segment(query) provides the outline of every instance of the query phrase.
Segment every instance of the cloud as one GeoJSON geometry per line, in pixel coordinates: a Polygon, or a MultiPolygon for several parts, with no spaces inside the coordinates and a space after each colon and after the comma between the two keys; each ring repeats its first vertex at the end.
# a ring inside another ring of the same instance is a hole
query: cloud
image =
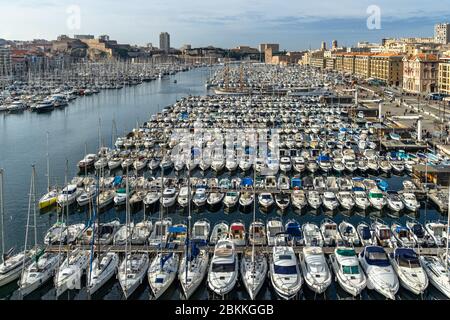
{"type": "Polygon", "coordinates": [[[37,37],[54,39],[60,33],[70,33],[65,26],[66,8],[73,3],[81,7],[81,30],[76,33],[107,34],[120,42],[143,44],[149,42],[158,43],[159,32],[166,31],[171,34],[172,46],[177,47],[187,42],[195,46],[214,44],[218,46],[231,47],[240,44],[256,45],[260,42],[275,41],[290,49],[306,48],[319,45],[321,40],[336,39],[349,44],[362,40],[379,41],[381,37],[398,36],[432,36],[434,23],[449,20],[450,8],[445,1],[431,3],[420,0],[346,0],[334,1],[286,0],[282,1],[264,0],[227,0],[226,2],[210,0],[129,0],[125,2],[121,0],[15,0],[0,0],[2,15],[0,22],[0,33],[7,34],[8,38],[27,39],[37,37]],[[367,7],[374,4],[381,8],[381,30],[368,30],[366,26],[367,7]],[[27,21],[27,23],[17,23],[17,21],[27,21]]]}

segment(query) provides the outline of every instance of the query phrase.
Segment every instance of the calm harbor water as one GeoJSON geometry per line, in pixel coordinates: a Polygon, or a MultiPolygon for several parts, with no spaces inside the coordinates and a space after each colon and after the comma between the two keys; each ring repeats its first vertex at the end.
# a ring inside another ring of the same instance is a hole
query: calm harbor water
{"type": "MultiPolygon", "coordinates": [[[[28,112],[21,114],[0,114],[0,167],[5,168],[5,199],[6,203],[5,238],[7,248],[14,246],[19,249],[24,243],[28,203],[28,196],[32,162],[36,165],[38,175],[37,182],[38,197],[46,190],[46,131],[50,136],[50,171],[51,181],[60,185],[64,182],[66,158],[69,164],[68,173],[69,180],[78,173],[77,163],[84,155],[86,146],[88,154],[96,152],[99,144],[99,133],[105,145],[111,146],[113,121],[116,121],[117,135],[124,135],[139,123],[147,121],[151,115],[186,95],[203,95],[207,93],[204,84],[209,74],[209,70],[205,68],[177,74],[168,78],[118,90],[103,91],[96,95],[87,97],[81,97],[62,110],[56,110],[48,114],[39,114],[28,112]]],[[[206,208],[200,212],[193,210],[193,219],[206,218],[213,224],[220,220],[243,220],[247,227],[252,220],[252,209],[248,212],[241,212],[237,209],[226,213],[222,206],[215,208],[206,208]]],[[[283,220],[294,218],[300,222],[313,221],[318,223],[330,214],[323,212],[295,212],[291,210],[280,212],[274,209],[269,212],[260,212],[257,208],[257,217],[264,220],[273,216],[282,216],[283,220]]],[[[391,217],[385,212],[372,212],[364,214],[339,212],[332,215],[336,223],[346,219],[355,224],[362,220],[370,221],[371,217],[381,217],[389,222],[395,219],[403,223],[410,217],[402,214],[398,217],[391,217]]],[[[304,299],[347,299],[351,298],[334,282],[327,291],[325,296],[316,297],[305,286],[300,297],[304,299]]],[[[122,295],[119,283],[114,278],[91,299],[121,299],[122,295]]],[[[38,239],[42,241],[44,232],[55,222],[57,214],[53,211],[38,216],[38,239]]],[[[26,299],[55,299],[55,291],[51,281],[26,299]]],[[[417,218],[422,221],[442,218],[430,203],[427,209],[424,202],[417,218]]],[[[118,217],[123,223],[125,219],[125,210],[112,208],[101,215],[101,221],[108,221],[118,217]]],[[[0,298],[18,299],[16,282],[0,289],[0,298]]],[[[178,281],[175,282],[162,298],[167,299],[178,299],[182,297],[178,281]]],[[[187,213],[176,208],[163,213],[170,216],[175,223],[184,221],[187,213]]],[[[85,289],[61,295],[60,299],[88,299],[85,289]]],[[[150,293],[146,282],[134,294],[131,299],[149,299],[150,293]]],[[[68,223],[88,220],[88,212],[75,211],[70,214],[68,223]]],[[[239,284],[228,298],[235,299],[248,299],[244,286],[239,284]]],[[[394,191],[400,189],[402,180],[407,177],[389,176],[385,177],[394,191]]],[[[275,299],[275,295],[267,282],[261,291],[258,299],[275,299]]],[[[426,299],[445,299],[431,284],[424,297],[426,299]]],[[[205,282],[191,299],[208,299],[209,295],[205,282]]],[[[399,289],[398,299],[420,299],[403,289],[399,289]]],[[[363,294],[363,299],[383,299],[379,294],[366,289],[363,294]]],[[[136,210],[131,218],[137,222],[143,219],[143,210],[136,210]]],[[[156,219],[160,214],[155,209],[145,213],[156,219]]],[[[201,176],[201,172],[195,170],[194,175],[201,176]]],[[[214,175],[208,171],[207,177],[214,175]]],[[[219,176],[224,178],[228,173],[219,176]]]]}

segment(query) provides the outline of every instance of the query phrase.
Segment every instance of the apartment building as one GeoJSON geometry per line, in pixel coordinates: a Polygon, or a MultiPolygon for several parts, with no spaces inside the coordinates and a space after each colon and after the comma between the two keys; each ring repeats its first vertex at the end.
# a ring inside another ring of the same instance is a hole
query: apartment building
{"type": "Polygon", "coordinates": [[[439,61],[437,56],[429,54],[419,54],[417,55],[407,56],[403,58],[403,90],[412,93],[435,93],[438,89],[438,79],[439,61]]]}

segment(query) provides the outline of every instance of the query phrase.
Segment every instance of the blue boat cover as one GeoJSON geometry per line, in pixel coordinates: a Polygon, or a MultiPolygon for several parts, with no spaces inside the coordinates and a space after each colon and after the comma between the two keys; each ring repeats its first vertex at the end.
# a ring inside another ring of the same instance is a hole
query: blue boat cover
{"type": "Polygon", "coordinates": [[[370,231],[369,227],[365,226],[363,227],[362,227],[361,231],[361,235],[363,239],[363,240],[367,240],[371,239],[372,236],[370,231]]]}
{"type": "Polygon", "coordinates": [[[297,269],[295,265],[291,266],[284,266],[276,265],[275,263],[274,268],[274,273],[277,274],[282,274],[286,275],[297,274],[297,269]]]}
{"type": "Polygon", "coordinates": [[[365,248],[365,258],[366,262],[370,265],[384,267],[386,267],[390,265],[390,263],[383,248],[376,246],[369,246],[365,248]],[[385,255],[385,259],[372,259],[370,258],[370,254],[375,254],[378,253],[385,255]]]}
{"type": "Polygon", "coordinates": [[[168,231],[171,233],[177,233],[186,232],[187,228],[183,226],[173,226],[169,227],[168,231]]]}
{"type": "Polygon", "coordinates": [[[419,224],[414,224],[412,228],[413,233],[419,238],[423,238],[425,234],[423,227],[419,224]]]}
{"type": "Polygon", "coordinates": [[[318,157],[317,160],[320,161],[330,161],[330,157],[328,156],[322,155],[318,157]]]}
{"type": "Polygon", "coordinates": [[[395,230],[397,233],[398,233],[403,230],[403,231],[407,231],[407,229],[406,228],[401,226],[397,226],[395,230]]]}
{"type": "Polygon", "coordinates": [[[355,191],[363,191],[365,190],[361,187],[353,187],[352,190],[355,191]]]}
{"type": "Polygon", "coordinates": [[[301,231],[300,225],[296,222],[291,222],[287,224],[286,232],[287,234],[293,237],[300,237],[302,236],[301,231]]]}
{"type": "Polygon", "coordinates": [[[252,179],[247,177],[248,178],[243,178],[241,181],[241,186],[251,186],[253,185],[253,181],[252,179]]]}
{"type": "Polygon", "coordinates": [[[165,255],[164,254],[161,258],[160,264],[162,269],[164,266],[165,262],[166,262],[173,256],[173,252],[168,253],[170,254],[165,255]]]}
{"type": "Polygon", "coordinates": [[[394,253],[395,257],[398,258],[410,261],[418,261],[418,259],[417,255],[413,249],[409,248],[397,248],[394,253]]]}
{"type": "Polygon", "coordinates": [[[299,178],[292,178],[291,182],[291,186],[292,188],[297,187],[301,187],[302,183],[301,184],[301,179],[299,178]]]}
{"type": "Polygon", "coordinates": [[[376,182],[378,186],[381,190],[386,191],[389,186],[387,182],[388,181],[386,181],[382,179],[376,179],[376,182]]]}
{"type": "Polygon", "coordinates": [[[116,176],[114,179],[113,185],[116,186],[121,184],[123,179],[123,177],[121,176],[116,176]]]}
{"type": "Polygon", "coordinates": [[[192,156],[195,156],[193,157],[200,155],[201,151],[199,148],[192,148],[191,151],[192,156]]]}

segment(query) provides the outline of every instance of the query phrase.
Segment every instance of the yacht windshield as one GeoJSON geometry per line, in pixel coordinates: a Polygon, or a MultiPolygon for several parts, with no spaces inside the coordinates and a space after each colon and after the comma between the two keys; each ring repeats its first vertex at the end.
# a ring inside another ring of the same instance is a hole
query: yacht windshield
{"type": "Polygon", "coordinates": [[[399,257],[398,262],[400,267],[413,268],[419,268],[421,267],[420,263],[418,259],[409,259],[399,257]]]}
{"type": "Polygon", "coordinates": [[[297,269],[295,265],[291,266],[280,266],[275,264],[274,267],[274,273],[277,274],[289,275],[293,274],[297,274],[297,269]]]}
{"type": "Polygon", "coordinates": [[[344,274],[359,274],[359,267],[357,266],[342,266],[342,270],[344,274]]]}
{"type": "Polygon", "coordinates": [[[235,264],[234,262],[232,263],[213,263],[212,266],[212,272],[216,272],[217,273],[221,272],[223,273],[230,272],[234,272],[235,270],[235,264]]]}

